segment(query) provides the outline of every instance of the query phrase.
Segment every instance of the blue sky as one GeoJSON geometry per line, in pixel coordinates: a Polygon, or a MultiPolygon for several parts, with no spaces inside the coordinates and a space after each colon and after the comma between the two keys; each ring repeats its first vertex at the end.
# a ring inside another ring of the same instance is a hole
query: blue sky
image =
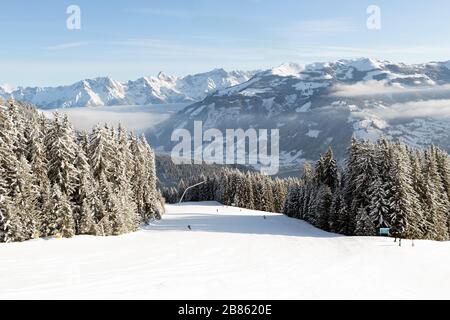
{"type": "Polygon", "coordinates": [[[306,63],[316,61],[337,60],[341,58],[369,57],[407,62],[422,62],[438,60],[450,60],[450,46],[448,42],[450,2],[446,0],[413,1],[399,0],[313,0],[130,0],[126,1],[80,0],[41,0],[37,1],[21,0],[8,1],[1,0],[0,25],[2,32],[0,44],[0,82],[15,85],[52,85],[67,84],[86,78],[109,75],[116,79],[123,81],[157,73],[162,70],[169,74],[180,75],[206,71],[219,67],[227,69],[262,69],[276,66],[284,62],[306,63]],[[81,30],[67,30],[66,25],[66,8],[74,3],[81,8],[81,30]],[[368,5],[376,4],[381,8],[382,26],[380,31],[368,30],[366,26],[368,5]]]}

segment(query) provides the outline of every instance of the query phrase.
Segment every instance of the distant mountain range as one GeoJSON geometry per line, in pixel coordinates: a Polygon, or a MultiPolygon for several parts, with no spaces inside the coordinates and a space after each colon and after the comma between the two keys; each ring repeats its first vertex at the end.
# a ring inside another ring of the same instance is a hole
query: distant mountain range
{"type": "Polygon", "coordinates": [[[383,135],[393,139],[402,139],[411,146],[418,147],[429,144],[436,144],[450,151],[450,62],[433,62],[421,64],[407,64],[363,58],[305,65],[290,63],[268,70],[256,72],[228,71],[220,69],[181,78],[168,76],[162,73],[155,77],[146,77],[123,84],[108,77],[81,81],[73,85],[50,88],[22,88],[14,89],[0,85],[0,96],[30,102],[43,109],[123,105],[143,105],[169,103],[187,103],[187,107],[156,127],[148,131],[147,135],[153,145],[161,152],[172,151],[171,134],[175,129],[184,128],[193,130],[194,121],[203,121],[205,129],[216,128],[221,130],[243,128],[280,129],[280,147],[282,164],[286,166],[295,165],[305,160],[313,161],[331,145],[335,151],[338,159],[344,159],[346,150],[352,137],[375,140],[383,135]]]}
{"type": "Polygon", "coordinates": [[[50,87],[30,87],[13,89],[7,86],[0,86],[0,96],[6,99],[12,98],[16,100],[29,102],[43,109],[108,106],[117,105],[143,105],[167,103],[192,103],[204,99],[209,93],[242,83],[250,79],[257,72],[248,72],[236,71],[228,72],[222,69],[216,69],[210,72],[182,77],[168,76],[161,72],[157,77],[145,77],[125,83],[121,83],[109,77],[90,79],[84,80],[68,86],[50,87]]]}
{"type": "Polygon", "coordinates": [[[450,150],[450,62],[436,62],[412,65],[367,59],[340,60],[330,63],[317,63],[303,66],[291,63],[259,73],[247,81],[232,87],[221,89],[209,95],[202,101],[192,104],[156,128],[149,131],[148,136],[159,150],[169,152],[173,146],[170,140],[173,129],[184,128],[192,130],[194,121],[203,121],[205,129],[212,128],[224,129],[241,128],[280,129],[282,164],[287,165],[295,165],[306,160],[314,160],[330,146],[334,148],[339,159],[343,159],[352,136],[376,141],[382,135],[394,139],[401,138],[412,146],[419,147],[423,145],[433,143],[450,150]]]}

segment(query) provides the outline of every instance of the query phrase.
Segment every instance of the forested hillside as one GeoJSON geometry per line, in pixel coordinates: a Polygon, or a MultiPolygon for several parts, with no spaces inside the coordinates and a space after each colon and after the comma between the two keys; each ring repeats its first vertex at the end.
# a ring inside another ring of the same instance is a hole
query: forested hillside
{"type": "Polygon", "coordinates": [[[213,164],[207,165],[187,164],[175,165],[169,155],[160,154],[156,154],[156,171],[158,179],[158,187],[161,189],[167,189],[177,187],[180,181],[188,181],[194,177],[200,177],[201,175],[210,176],[220,173],[224,168],[238,169],[243,172],[252,171],[252,169],[241,165],[219,165],[213,164]]]}
{"type": "Polygon", "coordinates": [[[218,201],[226,205],[239,207],[254,210],[283,213],[285,203],[289,188],[294,185],[299,184],[300,180],[295,178],[283,179],[274,178],[255,172],[244,172],[235,168],[222,168],[222,169],[209,175],[205,174],[198,176],[191,177],[190,179],[181,181],[177,188],[173,187],[164,190],[164,195],[167,202],[172,203],[179,201],[183,193],[187,187],[203,182],[205,183],[188,191],[185,196],[184,201],[218,201]]]}
{"type": "Polygon", "coordinates": [[[83,132],[75,132],[68,119],[57,114],[50,120],[35,111],[33,107],[15,102],[8,102],[7,106],[1,106],[0,111],[0,242],[12,242],[52,236],[71,237],[79,234],[104,236],[109,235],[117,235],[137,230],[140,225],[160,216],[163,212],[161,198],[156,188],[155,159],[154,153],[144,138],[138,138],[128,133],[122,128],[111,128],[107,126],[98,126],[89,133],[83,132]]]}

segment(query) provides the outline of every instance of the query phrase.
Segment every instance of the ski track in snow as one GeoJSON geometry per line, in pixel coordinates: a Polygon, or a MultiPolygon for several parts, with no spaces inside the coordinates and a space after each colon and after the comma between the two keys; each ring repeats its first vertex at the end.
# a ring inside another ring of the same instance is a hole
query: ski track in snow
{"type": "Polygon", "coordinates": [[[162,220],[136,233],[118,237],[100,238],[86,236],[60,240],[41,240],[12,244],[0,244],[0,299],[211,299],[450,299],[450,244],[418,240],[414,248],[408,240],[401,249],[389,238],[369,238],[347,237],[322,232],[304,222],[279,215],[222,206],[214,202],[167,206],[168,212],[162,220]]]}

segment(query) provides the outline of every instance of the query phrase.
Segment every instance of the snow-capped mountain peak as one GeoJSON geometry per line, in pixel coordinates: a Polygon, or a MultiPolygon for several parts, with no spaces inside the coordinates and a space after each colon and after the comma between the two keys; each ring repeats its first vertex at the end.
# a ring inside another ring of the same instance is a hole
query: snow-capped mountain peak
{"type": "Polygon", "coordinates": [[[0,86],[0,95],[3,94],[8,94],[14,91],[15,89],[14,87],[8,84],[3,84],[1,85],[0,86]]]}
{"type": "Polygon", "coordinates": [[[158,73],[157,79],[165,82],[172,82],[176,81],[177,78],[175,77],[169,76],[167,75],[162,71],[158,73]]]}
{"type": "Polygon", "coordinates": [[[271,70],[271,74],[283,77],[298,76],[300,72],[304,71],[304,66],[294,63],[285,63],[271,70]]]}
{"type": "Polygon", "coordinates": [[[360,59],[346,60],[341,60],[341,62],[349,66],[354,68],[359,71],[364,72],[381,69],[383,68],[383,63],[380,61],[374,59],[366,58],[358,58],[360,59]]]}

